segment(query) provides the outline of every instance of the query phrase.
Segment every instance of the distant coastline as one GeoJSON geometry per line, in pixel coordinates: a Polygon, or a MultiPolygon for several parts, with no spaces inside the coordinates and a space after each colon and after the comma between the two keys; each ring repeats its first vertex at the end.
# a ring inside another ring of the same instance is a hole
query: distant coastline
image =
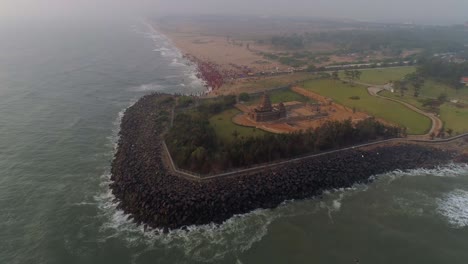
{"type": "Polygon", "coordinates": [[[112,181],[111,188],[119,204],[119,208],[132,217],[135,222],[152,228],[173,229],[188,226],[222,222],[237,214],[247,213],[258,208],[274,208],[286,200],[308,198],[320,195],[323,191],[335,188],[349,187],[357,183],[368,183],[371,176],[399,169],[431,168],[435,166],[448,163],[457,158],[457,151],[449,151],[445,148],[433,147],[417,144],[394,144],[372,148],[354,149],[314,158],[248,175],[241,175],[199,182],[180,177],[173,173],[167,165],[162,154],[162,137],[169,125],[171,110],[175,103],[174,96],[162,94],[146,95],[126,111],[122,120],[118,149],[112,164],[112,181]]]}

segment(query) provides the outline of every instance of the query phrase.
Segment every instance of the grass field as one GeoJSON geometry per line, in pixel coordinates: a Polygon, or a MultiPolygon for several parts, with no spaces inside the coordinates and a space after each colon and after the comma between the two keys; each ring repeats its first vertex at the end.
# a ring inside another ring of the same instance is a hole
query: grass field
{"type": "Polygon", "coordinates": [[[413,96],[408,93],[408,94],[402,97],[401,97],[399,93],[395,92],[395,93],[390,92],[390,91],[385,90],[379,93],[379,95],[380,95],[398,100],[406,102],[415,106],[423,110],[428,110],[424,108],[421,101],[423,99],[421,98],[417,98],[413,96]]]}
{"type": "MultiPolygon", "coordinates": [[[[361,70],[362,74],[360,80],[361,82],[370,84],[374,84],[378,85],[381,84],[385,84],[391,81],[400,80],[406,75],[415,71],[417,67],[410,66],[405,67],[388,68],[380,69],[375,69],[361,70]]],[[[340,71],[339,74],[340,78],[345,78],[344,71],[340,71]]]]}
{"type": "MultiPolygon", "coordinates": [[[[464,87],[458,90],[449,85],[448,85],[430,80],[426,80],[423,87],[421,91],[421,96],[425,97],[436,98],[442,93],[446,93],[450,99],[457,99],[462,100],[468,102],[468,87],[464,87]]],[[[413,92],[412,88],[410,87],[409,93],[412,94],[413,92]]]]}
{"type": "MultiPolygon", "coordinates": [[[[277,104],[283,102],[299,101],[300,102],[313,102],[313,100],[300,94],[294,92],[290,89],[281,89],[283,90],[278,90],[272,91],[268,93],[270,97],[272,104],[277,104]]],[[[254,105],[259,103],[260,97],[261,96],[255,96],[257,97],[251,99],[247,104],[248,105],[254,105]]]]}
{"type": "Polygon", "coordinates": [[[286,86],[292,83],[297,82],[303,81],[308,79],[315,78],[313,74],[307,73],[300,72],[302,73],[282,74],[284,75],[265,77],[255,77],[242,79],[237,81],[232,84],[226,84],[222,86],[221,90],[230,93],[234,92],[235,93],[247,92],[249,93],[256,92],[279,87],[286,86]]]}
{"type": "MultiPolygon", "coordinates": [[[[468,108],[457,108],[454,104],[450,103],[444,103],[440,108],[440,118],[444,123],[445,129],[454,129],[455,133],[459,133],[468,132],[468,108]]],[[[379,94],[381,95],[399,100],[404,101],[424,110],[420,99],[416,98],[409,93],[402,97],[396,93],[392,93],[388,91],[384,91],[379,94]]]]}
{"type": "Polygon", "coordinates": [[[234,108],[225,111],[210,118],[209,122],[214,129],[216,133],[219,138],[226,142],[231,142],[234,138],[233,134],[236,130],[239,137],[245,137],[260,136],[265,134],[266,132],[255,128],[247,127],[240,126],[232,122],[232,118],[240,112],[240,111],[234,108]]]}
{"type": "Polygon", "coordinates": [[[430,129],[431,123],[430,119],[420,114],[413,111],[398,103],[374,97],[368,94],[367,89],[362,86],[355,86],[353,87],[349,84],[327,79],[320,79],[306,82],[304,88],[318,93],[324,96],[329,97],[341,104],[351,108],[355,107],[356,110],[366,112],[372,115],[402,126],[407,127],[409,134],[424,134],[430,129]],[[353,96],[360,96],[359,100],[349,99],[353,96]]]}
{"type": "Polygon", "coordinates": [[[451,104],[443,104],[440,109],[440,117],[444,122],[446,129],[454,129],[455,133],[459,133],[468,132],[468,108],[459,108],[451,104]]]}

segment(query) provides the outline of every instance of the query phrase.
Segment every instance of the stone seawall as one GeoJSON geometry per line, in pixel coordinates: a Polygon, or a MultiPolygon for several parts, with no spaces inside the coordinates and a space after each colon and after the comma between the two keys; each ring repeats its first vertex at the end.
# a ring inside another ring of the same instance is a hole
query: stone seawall
{"type": "Polygon", "coordinates": [[[171,110],[174,105],[174,98],[169,95],[155,94],[144,97],[126,111],[122,121],[118,149],[112,164],[112,181],[111,188],[121,208],[137,222],[155,228],[173,229],[185,226],[207,224],[212,222],[221,223],[236,214],[246,213],[258,208],[274,208],[285,200],[309,198],[321,194],[324,190],[336,188],[348,187],[356,183],[367,183],[370,176],[399,169],[403,170],[425,167],[429,168],[452,161],[454,153],[438,149],[417,145],[407,144],[377,147],[370,150],[348,150],[290,164],[250,175],[215,179],[200,182],[188,180],[171,174],[164,165],[162,159],[162,137],[169,124],[171,110]]]}

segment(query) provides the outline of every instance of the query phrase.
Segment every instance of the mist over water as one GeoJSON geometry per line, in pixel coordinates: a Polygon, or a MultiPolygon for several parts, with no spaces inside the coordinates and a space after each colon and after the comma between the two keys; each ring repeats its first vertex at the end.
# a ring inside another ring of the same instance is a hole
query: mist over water
{"type": "Polygon", "coordinates": [[[141,21],[127,21],[118,23],[16,27],[1,27],[0,60],[0,263],[269,263],[354,263],[355,258],[365,263],[466,263],[468,256],[468,165],[455,164],[431,170],[398,171],[377,176],[374,183],[341,190],[331,190],[319,198],[302,201],[288,201],[275,210],[257,210],[246,215],[236,216],[221,225],[189,227],[189,231],[173,231],[165,235],[156,230],[146,232],[129,221],[123,213],[117,210],[108,186],[110,165],[116,144],[120,120],[126,108],[148,92],[198,93],[205,91],[202,82],[196,78],[193,66],[189,66],[168,39],[141,21]]]}

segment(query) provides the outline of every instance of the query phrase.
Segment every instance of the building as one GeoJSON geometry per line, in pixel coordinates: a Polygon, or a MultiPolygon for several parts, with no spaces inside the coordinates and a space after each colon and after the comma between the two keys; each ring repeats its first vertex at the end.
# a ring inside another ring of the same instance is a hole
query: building
{"type": "Polygon", "coordinates": [[[272,106],[270,98],[268,94],[264,93],[261,99],[260,104],[249,112],[249,118],[257,122],[263,122],[274,121],[283,118],[287,117],[287,112],[285,107],[283,103],[281,103],[276,106],[272,106]]]}
{"type": "Polygon", "coordinates": [[[466,86],[468,86],[468,77],[462,77],[460,81],[460,82],[466,86]]]}

